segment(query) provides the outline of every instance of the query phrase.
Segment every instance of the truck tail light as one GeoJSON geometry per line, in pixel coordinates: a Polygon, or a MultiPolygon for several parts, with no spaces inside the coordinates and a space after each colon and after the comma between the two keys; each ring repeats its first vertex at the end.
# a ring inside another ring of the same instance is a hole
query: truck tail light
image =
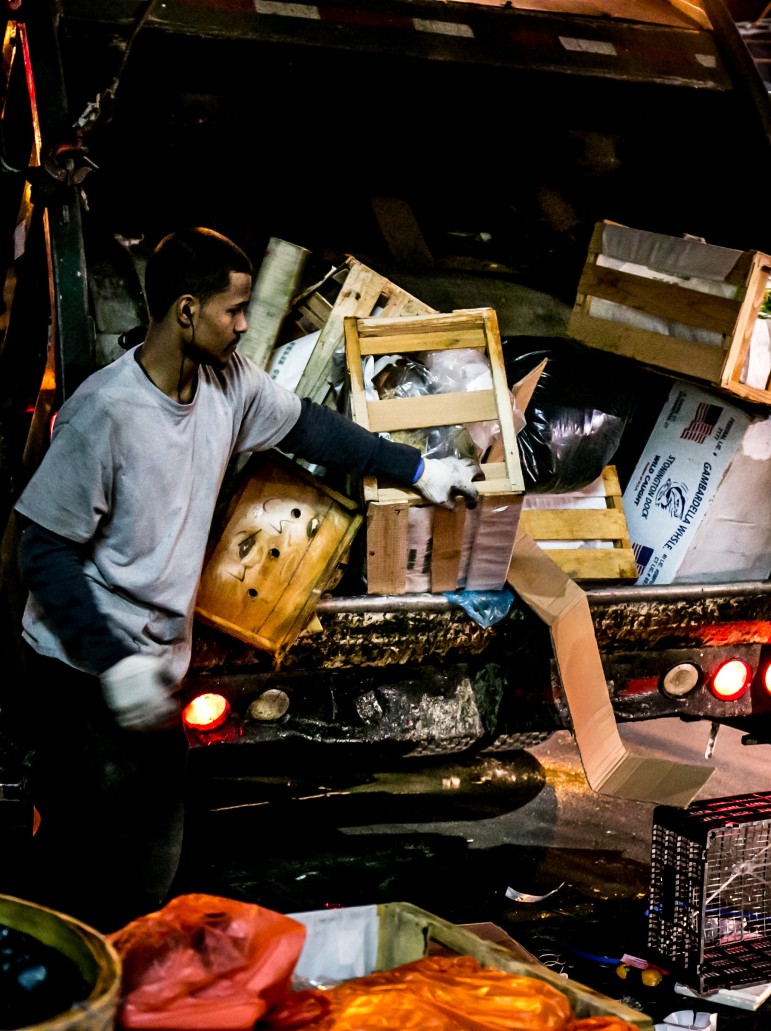
{"type": "Polygon", "coordinates": [[[182,718],[185,725],[191,729],[198,731],[209,731],[221,726],[226,720],[230,713],[230,705],[227,699],[221,694],[209,692],[195,697],[186,705],[182,713],[182,718]]]}
{"type": "Polygon", "coordinates": [[[710,682],[710,688],[715,697],[724,701],[736,700],[746,692],[752,680],[752,670],[749,664],[742,659],[734,658],[721,663],[715,671],[710,682]]]}
{"type": "Polygon", "coordinates": [[[771,694],[771,661],[766,666],[763,672],[762,677],[762,683],[764,688],[768,694],[771,694]]]}

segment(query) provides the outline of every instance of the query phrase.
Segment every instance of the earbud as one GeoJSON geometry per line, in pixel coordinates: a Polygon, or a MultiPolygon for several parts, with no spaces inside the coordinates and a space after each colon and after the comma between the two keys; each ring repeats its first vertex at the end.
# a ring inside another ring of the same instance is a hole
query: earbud
{"type": "Polygon", "coordinates": [[[186,305],[182,308],[181,312],[186,318],[188,325],[192,324],[192,313],[189,305],[186,305]]]}

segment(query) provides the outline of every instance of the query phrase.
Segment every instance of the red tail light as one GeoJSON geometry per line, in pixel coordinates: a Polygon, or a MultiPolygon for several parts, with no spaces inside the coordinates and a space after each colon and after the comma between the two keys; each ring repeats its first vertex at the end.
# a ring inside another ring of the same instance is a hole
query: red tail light
{"type": "Polygon", "coordinates": [[[771,694],[771,662],[766,667],[763,674],[763,685],[767,693],[771,694]]]}
{"type": "Polygon", "coordinates": [[[182,715],[183,722],[191,729],[199,731],[206,731],[214,729],[222,725],[230,715],[230,704],[224,696],[216,693],[204,693],[192,699],[184,709],[182,715]]]}
{"type": "Polygon", "coordinates": [[[743,660],[734,658],[725,661],[717,668],[710,683],[711,692],[718,698],[724,701],[731,701],[739,698],[747,691],[752,679],[752,670],[748,663],[743,660]]]}

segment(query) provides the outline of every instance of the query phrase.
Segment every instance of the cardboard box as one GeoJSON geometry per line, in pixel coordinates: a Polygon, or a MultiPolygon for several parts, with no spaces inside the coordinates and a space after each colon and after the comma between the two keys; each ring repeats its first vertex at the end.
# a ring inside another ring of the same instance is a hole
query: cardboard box
{"type": "Polygon", "coordinates": [[[709,244],[697,239],[671,237],[605,221],[596,226],[568,325],[568,334],[592,347],[629,357],[656,369],[702,381],[738,397],[766,405],[771,404],[769,377],[771,370],[771,321],[757,318],[770,283],[771,257],[758,251],[740,251],[709,244]]]}
{"type": "Polygon", "coordinates": [[[771,573],[771,442],[771,417],[753,417],[717,393],[682,381],[674,381],[668,399],[641,454],[622,498],[638,568],[640,585],[765,580],[771,573]]]}
{"type": "Polygon", "coordinates": [[[295,970],[295,977],[307,981],[333,983],[387,970],[426,957],[434,941],[454,954],[472,956],[482,964],[520,976],[536,978],[549,984],[567,996],[577,1019],[610,1014],[628,1022],[643,1031],[654,1031],[650,1017],[575,981],[565,978],[539,963],[531,964],[515,959],[507,947],[492,941],[484,940],[471,930],[448,922],[408,903],[393,902],[377,905],[351,907],[288,914],[307,927],[307,938],[295,970]]]}
{"type": "Polygon", "coordinates": [[[367,577],[369,594],[399,594],[465,588],[471,590],[493,590],[502,588],[515,539],[524,487],[515,430],[511,394],[507,384],[496,313],[491,307],[440,314],[367,318],[346,315],[344,321],[352,419],[372,432],[424,431],[430,428],[498,424],[501,459],[481,463],[483,479],[476,483],[480,495],[478,507],[469,511],[460,503],[454,512],[428,504],[418,490],[386,484],[371,476],[363,479],[363,496],[367,506],[367,577]],[[489,362],[489,387],[413,396],[372,397],[365,383],[364,362],[381,356],[410,357],[423,354],[459,355],[476,352],[489,362]]]}

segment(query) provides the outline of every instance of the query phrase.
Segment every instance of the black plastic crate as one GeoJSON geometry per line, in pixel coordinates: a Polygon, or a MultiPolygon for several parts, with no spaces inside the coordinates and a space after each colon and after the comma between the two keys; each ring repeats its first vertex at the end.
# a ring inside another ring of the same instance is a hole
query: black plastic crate
{"type": "Polygon", "coordinates": [[[771,981],[771,793],[756,793],[694,802],[686,809],[669,806],[656,806],[653,817],[648,933],[648,957],[699,994],[771,981]]]}

